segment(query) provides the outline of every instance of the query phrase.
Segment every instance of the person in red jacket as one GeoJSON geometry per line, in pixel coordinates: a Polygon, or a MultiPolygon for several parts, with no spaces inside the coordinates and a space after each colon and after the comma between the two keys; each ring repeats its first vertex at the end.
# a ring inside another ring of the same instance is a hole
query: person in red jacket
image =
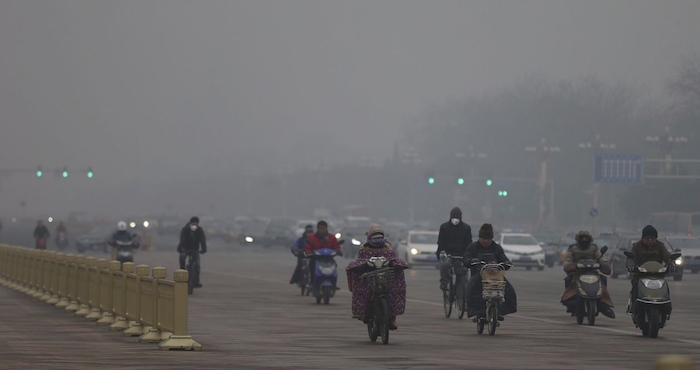
{"type": "MultiPolygon", "coordinates": [[[[340,245],[336,237],[328,232],[328,223],[322,220],[317,223],[317,228],[316,233],[310,235],[305,246],[305,254],[309,256],[313,251],[325,248],[337,251],[339,256],[343,255],[340,245]]],[[[309,266],[312,278],[312,283],[315,284],[315,269],[316,263],[314,258],[310,258],[309,266]]]]}

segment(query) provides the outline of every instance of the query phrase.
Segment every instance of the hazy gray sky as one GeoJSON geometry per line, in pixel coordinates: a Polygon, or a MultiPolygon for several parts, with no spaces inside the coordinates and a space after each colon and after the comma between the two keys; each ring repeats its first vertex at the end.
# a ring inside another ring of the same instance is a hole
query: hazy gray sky
{"type": "MultiPolygon", "coordinates": [[[[203,1],[0,0],[0,167],[68,166],[84,168],[92,164],[102,185],[138,184],[150,174],[157,180],[202,176],[244,167],[269,168],[270,164],[315,164],[320,156],[336,162],[388,155],[401,125],[434,104],[469,95],[479,95],[532,75],[561,79],[590,75],[639,83],[658,95],[663,91],[663,81],[672,74],[681,53],[700,51],[700,0],[658,1],[627,0],[593,1],[406,1],[203,1]]],[[[0,205],[16,201],[7,199],[8,191],[26,197],[43,188],[26,182],[28,177],[15,176],[5,181],[0,205]]],[[[72,181],[72,199],[100,193],[81,181],[72,181]]]]}

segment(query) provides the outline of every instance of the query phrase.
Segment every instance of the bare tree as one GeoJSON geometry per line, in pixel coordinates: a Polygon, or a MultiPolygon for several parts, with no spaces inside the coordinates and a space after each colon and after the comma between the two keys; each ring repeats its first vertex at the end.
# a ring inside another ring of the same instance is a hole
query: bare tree
{"type": "Polygon", "coordinates": [[[673,105],[673,109],[693,112],[697,113],[700,112],[700,56],[696,53],[682,56],[679,68],[675,77],[669,81],[667,87],[670,94],[677,99],[676,103],[673,105]]]}

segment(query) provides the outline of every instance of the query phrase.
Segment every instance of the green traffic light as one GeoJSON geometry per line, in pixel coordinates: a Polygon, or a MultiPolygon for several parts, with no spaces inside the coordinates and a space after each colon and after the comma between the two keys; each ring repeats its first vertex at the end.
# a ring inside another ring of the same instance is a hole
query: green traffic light
{"type": "Polygon", "coordinates": [[[68,176],[68,172],[67,171],[63,171],[62,173],[62,177],[65,178],[69,177],[68,176]]]}
{"type": "Polygon", "coordinates": [[[503,195],[505,198],[508,194],[508,192],[507,191],[503,191],[503,195]]]}
{"type": "Polygon", "coordinates": [[[498,196],[500,196],[498,197],[503,196],[503,191],[498,191],[498,196]]]}
{"type": "Polygon", "coordinates": [[[493,183],[491,179],[487,179],[486,181],[486,185],[488,186],[492,186],[493,183]]]}
{"type": "Polygon", "coordinates": [[[87,177],[89,178],[93,178],[93,171],[92,173],[91,171],[87,173],[87,177]]]}
{"type": "Polygon", "coordinates": [[[42,177],[43,173],[41,170],[39,170],[36,172],[36,176],[38,177],[42,177]]]}
{"type": "Polygon", "coordinates": [[[428,180],[429,185],[430,184],[434,184],[435,183],[435,179],[432,177],[431,176],[428,180]]]}
{"type": "Polygon", "coordinates": [[[458,178],[457,182],[459,185],[463,185],[465,182],[466,181],[462,178],[458,178]]]}

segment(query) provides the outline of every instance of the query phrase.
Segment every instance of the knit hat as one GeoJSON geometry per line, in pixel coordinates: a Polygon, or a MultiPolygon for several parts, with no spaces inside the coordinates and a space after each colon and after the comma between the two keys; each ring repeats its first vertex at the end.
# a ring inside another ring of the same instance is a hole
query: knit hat
{"type": "Polygon", "coordinates": [[[462,212],[460,208],[458,207],[454,207],[450,212],[450,218],[457,218],[461,220],[462,218],[462,212]]]}
{"type": "Polygon", "coordinates": [[[642,233],[642,238],[649,236],[653,236],[654,238],[658,238],[658,233],[656,229],[652,226],[650,225],[648,225],[644,227],[642,233]]]}
{"type": "Polygon", "coordinates": [[[312,233],[314,232],[314,228],[312,224],[311,226],[310,224],[305,226],[304,233],[312,233]]]}
{"type": "Polygon", "coordinates": [[[489,239],[493,239],[494,235],[493,228],[491,224],[486,223],[482,225],[479,231],[479,238],[489,239]]]}
{"type": "Polygon", "coordinates": [[[369,237],[370,237],[376,234],[384,234],[383,228],[378,224],[372,224],[369,229],[365,234],[369,237]]]}

